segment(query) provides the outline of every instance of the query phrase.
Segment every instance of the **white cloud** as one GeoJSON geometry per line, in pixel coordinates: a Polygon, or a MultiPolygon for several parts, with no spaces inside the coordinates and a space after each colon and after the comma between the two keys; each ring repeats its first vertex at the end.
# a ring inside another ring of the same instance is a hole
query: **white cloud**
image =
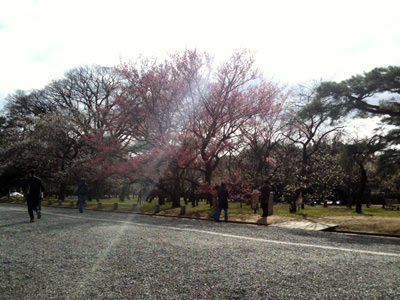
{"type": "Polygon", "coordinates": [[[387,134],[391,130],[395,129],[395,126],[386,124],[381,122],[381,117],[375,116],[376,117],[362,118],[350,118],[343,124],[346,135],[350,140],[360,140],[374,136],[375,134],[382,135],[387,134]]]}
{"type": "Polygon", "coordinates": [[[369,119],[361,118],[356,118],[350,119],[344,123],[344,128],[347,133],[352,137],[357,140],[360,140],[364,138],[373,136],[375,132],[379,126],[380,118],[378,117],[375,117],[371,118],[367,118],[369,119]]]}
{"type": "Polygon", "coordinates": [[[399,1],[301,1],[291,0],[281,1],[245,0],[241,1],[215,0],[192,1],[188,0],[107,1],[77,0],[3,0],[0,4],[0,100],[16,89],[39,88],[62,75],[65,71],[78,65],[95,63],[109,65],[118,64],[120,59],[133,60],[141,54],[148,56],[164,56],[168,53],[195,47],[215,55],[217,59],[225,58],[238,48],[247,48],[255,52],[257,65],[268,75],[284,83],[296,83],[316,79],[341,80],[376,67],[400,63],[400,20],[398,16],[400,5],[399,1]]]}

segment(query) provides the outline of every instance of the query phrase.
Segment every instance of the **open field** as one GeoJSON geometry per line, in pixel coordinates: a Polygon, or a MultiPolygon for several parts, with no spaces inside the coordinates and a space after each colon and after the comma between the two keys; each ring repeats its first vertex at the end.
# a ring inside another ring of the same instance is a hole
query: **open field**
{"type": "MultiPolygon", "coordinates": [[[[246,204],[229,202],[229,219],[233,221],[246,222],[262,224],[271,224],[294,220],[306,220],[320,223],[333,224],[339,225],[335,230],[342,231],[348,231],[387,234],[400,236],[400,210],[393,210],[385,209],[380,205],[373,205],[370,207],[363,206],[363,214],[357,214],[354,208],[350,209],[344,206],[330,206],[325,209],[322,205],[308,206],[294,214],[289,213],[289,204],[279,203],[274,205],[274,215],[267,218],[260,218],[261,210],[256,213],[246,204]]],[[[129,199],[121,202],[116,198],[105,198],[100,200],[101,204],[101,210],[124,212],[134,212],[133,206],[137,204],[137,199],[129,199]],[[118,203],[118,207],[116,210],[113,203],[118,203]]],[[[190,204],[186,205],[184,217],[201,218],[208,218],[210,211],[209,205],[202,201],[198,206],[194,207],[190,204]]],[[[55,199],[43,199],[42,206],[63,207],[76,208],[77,197],[68,197],[66,200],[60,203],[55,199]]],[[[156,215],[175,216],[179,216],[181,212],[180,208],[171,209],[171,204],[160,205],[160,211],[156,215]]],[[[144,202],[136,211],[137,213],[154,214],[155,210],[156,201],[150,202],[144,202]]],[[[19,203],[23,205],[24,201],[22,198],[10,198],[2,197],[1,202],[19,203]]],[[[99,209],[97,201],[93,200],[87,202],[86,209],[99,209]]],[[[183,199],[180,205],[185,205],[183,199]]]]}

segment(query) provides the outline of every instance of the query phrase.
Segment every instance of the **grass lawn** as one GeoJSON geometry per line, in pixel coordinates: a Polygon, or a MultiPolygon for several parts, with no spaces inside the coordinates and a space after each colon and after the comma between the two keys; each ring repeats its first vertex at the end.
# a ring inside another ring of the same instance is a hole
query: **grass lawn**
{"type": "MultiPolygon", "coordinates": [[[[296,213],[299,215],[320,217],[323,216],[358,216],[362,215],[367,216],[400,216],[400,210],[391,210],[382,208],[382,205],[371,205],[369,208],[364,205],[362,207],[362,214],[358,214],[355,210],[355,205],[351,210],[345,206],[341,205],[336,206],[332,205],[325,208],[323,205],[310,206],[306,205],[304,210],[300,210],[296,213]]],[[[274,213],[281,215],[290,215],[289,210],[289,206],[286,204],[278,204],[274,206],[274,213]]]]}
{"type": "MultiPolygon", "coordinates": [[[[361,216],[355,212],[355,206],[351,210],[345,206],[329,206],[325,208],[321,205],[312,206],[306,205],[304,210],[298,210],[296,214],[289,213],[289,205],[285,203],[278,203],[274,205],[274,215],[291,216],[296,215],[306,217],[361,216]]],[[[124,211],[129,212],[133,211],[133,205],[137,203],[137,199],[127,199],[121,203],[118,198],[104,198],[100,200],[102,210],[114,210],[114,203],[118,203],[118,207],[117,211],[124,211]]],[[[381,205],[372,205],[368,208],[363,204],[362,211],[362,216],[400,217],[400,210],[383,209],[381,205]]],[[[186,215],[190,216],[205,217],[210,213],[210,206],[204,201],[199,202],[198,206],[193,207],[190,203],[186,205],[182,199],[180,204],[186,206],[186,215]]],[[[254,215],[254,211],[248,205],[237,202],[229,202],[229,216],[233,217],[238,216],[250,216],[254,215]]],[[[63,207],[76,207],[77,196],[71,196],[61,203],[56,199],[49,199],[47,198],[42,201],[42,206],[63,207]]],[[[145,202],[138,208],[137,212],[146,213],[154,213],[156,205],[159,201],[152,201],[151,203],[145,202]]],[[[166,203],[165,205],[161,205],[159,214],[178,215],[180,212],[180,208],[171,209],[171,203],[166,203]]],[[[12,198],[2,197],[0,202],[19,203],[24,203],[23,198],[12,198]]],[[[98,205],[96,200],[86,201],[86,209],[97,209],[98,205]]],[[[261,214],[261,209],[259,209],[257,214],[261,214]]]]}

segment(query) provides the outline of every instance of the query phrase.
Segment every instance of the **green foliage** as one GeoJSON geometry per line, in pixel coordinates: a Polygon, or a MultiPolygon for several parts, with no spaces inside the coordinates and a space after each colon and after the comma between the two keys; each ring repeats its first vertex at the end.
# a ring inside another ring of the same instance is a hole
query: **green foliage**
{"type": "Polygon", "coordinates": [[[363,164],[367,156],[378,151],[383,151],[380,161],[381,173],[383,174],[387,172],[394,174],[398,172],[398,165],[400,156],[398,149],[391,146],[400,144],[400,104],[399,100],[400,88],[400,67],[394,66],[388,66],[374,69],[361,75],[356,75],[346,80],[339,82],[322,82],[317,89],[317,94],[313,101],[315,106],[321,105],[321,101],[331,111],[330,116],[337,119],[347,115],[351,112],[357,112],[359,116],[365,117],[374,116],[380,116],[382,122],[396,127],[390,130],[384,137],[380,137],[379,141],[374,137],[375,141],[360,141],[344,147],[341,157],[341,164],[348,170],[354,167],[354,163],[363,164]]]}
{"type": "Polygon", "coordinates": [[[383,149],[384,145],[379,140],[377,137],[374,137],[370,139],[365,139],[357,141],[351,144],[344,144],[342,148],[340,159],[344,168],[348,167],[354,163],[363,162],[372,155],[378,151],[383,149]]]}
{"type": "Polygon", "coordinates": [[[376,115],[389,115],[389,119],[400,116],[400,106],[398,102],[394,97],[387,99],[387,93],[391,93],[392,95],[396,95],[400,93],[400,67],[392,66],[385,68],[376,68],[361,75],[356,75],[347,80],[340,82],[322,82],[317,90],[316,102],[323,101],[328,104],[336,116],[348,114],[350,111],[357,110],[362,113],[370,113],[376,115]],[[379,104],[370,102],[372,96],[376,96],[380,98],[379,104]]]}

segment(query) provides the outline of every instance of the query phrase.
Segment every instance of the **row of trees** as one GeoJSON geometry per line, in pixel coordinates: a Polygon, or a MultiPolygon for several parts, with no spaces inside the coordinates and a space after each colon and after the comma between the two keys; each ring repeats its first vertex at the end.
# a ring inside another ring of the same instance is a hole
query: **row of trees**
{"type": "Polygon", "coordinates": [[[392,98],[375,105],[368,102],[368,97],[386,92],[399,93],[399,69],[395,67],[375,70],[340,83],[324,82],[290,91],[285,87],[265,79],[255,67],[253,58],[246,50],[235,53],[225,62],[216,67],[210,55],[194,50],[188,50],[171,56],[161,63],[154,60],[142,59],[135,63],[122,64],[116,68],[94,66],[77,68],[67,72],[63,78],[52,82],[42,89],[27,92],[18,91],[8,97],[4,114],[0,119],[0,183],[4,194],[17,185],[28,169],[35,168],[51,188],[47,189],[62,199],[79,177],[85,177],[91,186],[95,197],[119,193],[121,200],[135,189],[135,193],[145,198],[150,195],[158,195],[160,199],[168,198],[174,208],[182,195],[194,201],[200,194],[206,198],[213,185],[223,181],[227,182],[235,199],[244,199],[252,187],[268,180],[278,195],[286,195],[290,200],[301,191],[310,201],[327,199],[339,190],[356,193],[359,205],[369,177],[383,170],[378,158],[386,155],[386,162],[391,159],[391,174],[379,182],[394,187],[398,171],[392,163],[397,160],[396,149],[387,146],[398,142],[396,129],[386,136],[351,143],[345,137],[338,120],[353,110],[382,115],[388,123],[398,126],[399,114],[398,100],[392,98]]]}

